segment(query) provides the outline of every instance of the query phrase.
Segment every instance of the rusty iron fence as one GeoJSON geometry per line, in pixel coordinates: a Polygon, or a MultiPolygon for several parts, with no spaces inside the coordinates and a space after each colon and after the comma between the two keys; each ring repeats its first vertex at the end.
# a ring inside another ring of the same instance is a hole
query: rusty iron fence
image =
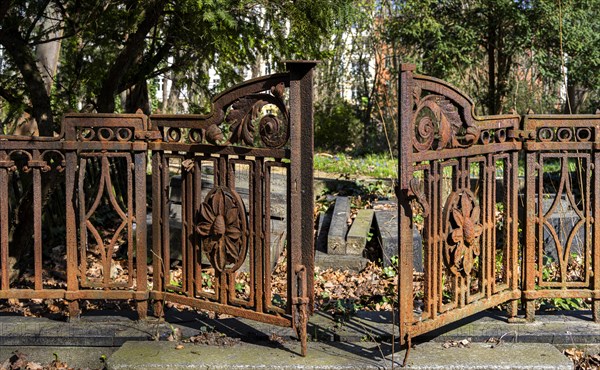
{"type": "Polygon", "coordinates": [[[0,136],[0,299],[62,298],[68,302],[70,318],[81,313],[80,302],[87,299],[134,300],[140,318],[146,317],[149,302],[155,302],[154,312],[161,315],[163,302],[176,302],[198,308],[295,328],[302,342],[302,353],[306,353],[307,321],[313,305],[313,217],[312,158],[313,152],[312,91],[314,62],[288,62],[288,72],[246,81],[216,96],[212,101],[212,112],[207,115],[70,114],[63,118],[61,135],[52,138],[0,136]],[[287,285],[276,297],[271,294],[271,282],[277,257],[270,254],[274,218],[282,222],[281,250],[286,250],[281,266],[287,285]],[[16,245],[14,232],[23,220],[31,220],[30,243],[16,245]],[[274,211],[273,186],[277,186],[282,199],[276,200],[282,209],[274,211]],[[246,283],[238,286],[243,273],[246,283]]]}
{"type": "Polygon", "coordinates": [[[401,341],[409,344],[411,338],[486,309],[506,303],[509,321],[518,321],[519,299],[525,304],[527,321],[533,321],[536,310],[536,300],[552,298],[570,299],[581,298],[591,300],[593,320],[600,323],[600,223],[594,221],[600,219],[600,115],[509,115],[476,117],[471,99],[444,81],[415,73],[415,66],[403,65],[400,82],[399,178],[397,192],[399,203],[399,306],[401,341]],[[422,236],[423,273],[414,272],[413,235],[416,231],[422,236]]]}

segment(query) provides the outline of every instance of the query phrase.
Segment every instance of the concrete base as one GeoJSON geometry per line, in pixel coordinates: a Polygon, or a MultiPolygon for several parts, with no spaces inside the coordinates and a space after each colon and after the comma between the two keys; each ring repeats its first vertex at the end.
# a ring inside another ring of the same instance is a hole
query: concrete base
{"type": "Polygon", "coordinates": [[[177,343],[167,342],[129,342],[124,345],[107,360],[107,370],[144,369],[275,369],[281,370],[296,369],[376,369],[391,368],[391,361],[381,358],[378,349],[378,345],[373,343],[347,346],[342,348],[327,344],[311,342],[308,347],[308,354],[305,358],[299,355],[300,347],[298,342],[270,343],[241,343],[230,347],[183,344],[183,349],[176,349],[177,343]]]}
{"type": "Polygon", "coordinates": [[[104,361],[112,355],[119,347],[63,347],[41,346],[0,346],[0,363],[5,360],[10,358],[15,351],[19,351],[24,355],[26,360],[44,365],[48,365],[57,357],[58,361],[67,363],[69,368],[78,369],[103,369],[105,365],[104,361]]]}
{"type": "MultiPolygon", "coordinates": [[[[317,369],[321,370],[356,369],[382,369],[399,368],[404,360],[405,351],[398,351],[392,355],[390,344],[365,342],[353,344],[336,343],[337,345],[312,342],[308,347],[308,354],[305,358],[298,355],[299,347],[297,342],[277,342],[257,344],[242,343],[229,347],[185,344],[177,350],[177,343],[163,342],[128,342],[112,355],[107,362],[107,370],[159,369],[188,369],[192,368],[211,369],[317,369]]],[[[495,345],[480,343],[472,343],[463,348],[454,347],[446,348],[439,343],[428,343],[412,348],[407,359],[407,368],[423,370],[454,370],[471,369],[510,370],[522,369],[573,370],[573,363],[550,344],[503,344],[495,345]]]]}
{"type": "Polygon", "coordinates": [[[485,369],[494,370],[533,370],[543,369],[550,370],[555,369],[570,370],[574,368],[573,362],[550,344],[511,344],[503,343],[495,345],[484,343],[471,343],[462,348],[458,347],[445,348],[439,343],[425,343],[410,350],[406,368],[424,370],[451,370],[474,369],[481,370],[485,369]]]}
{"type": "MultiPolygon", "coordinates": [[[[54,353],[74,367],[101,368],[101,355],[109,356],[110,369],[168,368],[252,369],[256,368],[295,369],[369,369],[399,367],[405,357],[395,344],[393,359],[391,342],[399,337],[390,312],[359,312],[343,319],[319,312],[310,318],[308,330],[310,342],[306,359],[299,356],[299,344],[291,328],[284,328],[236,318],[216,319],[191,311],[180,311],[172,308],[165,311],[169,324],[159,321],[136,321],[107,311],[103,316],[90,314],[71,322],[63,322],[46,319],[9,316],[0,316],[0,359],[7,359],[16,348],[26,354],[29,360],[45,364],[52,362],[54,353]],[[174,349],[179,343],[165,341],[175,329],[186,339],[204,331],[220,333],[232,338],[239,338],[239,342],[231,346],[212,346],[184,343],[184,349],[174,349]],[[149,341],[152,337],[160,339],[160,342],[149,341]]],[[[499,311],[488,311],[414,339],[407,364],[416,369],[572,369],[571,361],[558,350],[582,345],[597,354],[600,337],[600,324],[592,323],[590,311],[538,314],[535,323],[509,324],[499,311]],[[444,342],[469,340],[468,348],[444,348],[444,342]],[[501,339],[501,343],[493,347],[486,341],[492,338],[501,339]]]]}

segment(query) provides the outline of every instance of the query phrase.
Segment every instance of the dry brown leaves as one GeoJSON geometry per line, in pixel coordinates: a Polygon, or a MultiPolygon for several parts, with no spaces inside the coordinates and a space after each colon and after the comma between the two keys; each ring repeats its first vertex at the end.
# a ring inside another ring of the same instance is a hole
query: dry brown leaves
{"type": "Polygon", "coordinates": [[[443,348],[468,348],[471,342],[470,338],[469,338],[458,341],[453,340],[445,341],[442,345],[443,348]]]}
{"type": "Polygon", "coordinates": [[[182,341],[185,343],[191,343],[203,345],[218,346],[226,346],[231,347],[241,342],[240,338],[233,338],[229,337],[222,333],[214,332],[203,332],[182,341]]]}
{"type": "Polygon", "coordinates": [[[362,272],[354,272],[330,269],[322,270],[316,267],[315,274],[315,300],[317,308],[329,310],[332,303],[341,300],[352,303],[358,308],[369,310],[392,310],[393,303],[396,299],[395,294],[398,282],[397,275],[394,270],[385,270],[371,261],[362,272]]]}
{"type": "Polygon", "coordinates": [[[68,370],[73,369],[65,363],[58,360],[57,358],[48,364],[44,365],[40,363],[27,360],[27,355],[17,350],[10,357],[0,364],[0,370],[64,370],[62,369],[68,370]]]}
{"type": "Polygon", "coordinates": [[[563,351],[563,353],[573,361],[576,370],[585,370],[600,369],[600,354],[591,354],[587,353],[583,350],[576,348],[570,348],[563,351]]]}

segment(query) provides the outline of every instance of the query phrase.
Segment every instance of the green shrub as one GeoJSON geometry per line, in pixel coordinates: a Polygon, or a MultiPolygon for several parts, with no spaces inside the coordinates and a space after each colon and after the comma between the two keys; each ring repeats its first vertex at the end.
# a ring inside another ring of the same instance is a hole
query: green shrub
{"type": "Polygon", "coordinates": [[[341,151],[353,149],[355,145],[359,143],[363,125],[358,117],[354,106],[340,98],[337,98],[330,102],[324,102],[316,105],[314,117],[315,127],[314,138],[315,146],[318,150],[335,151],[341,151]]]}

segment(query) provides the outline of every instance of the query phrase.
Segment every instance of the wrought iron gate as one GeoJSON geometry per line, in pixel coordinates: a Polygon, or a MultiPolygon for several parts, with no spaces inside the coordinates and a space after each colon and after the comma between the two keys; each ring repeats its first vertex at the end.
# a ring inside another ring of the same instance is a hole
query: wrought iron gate
{"type": "Polygon", "coordinates": [[[302,341],[302,354],[306,353],[307,321],[313,305],[313,142],[312,91],[314,62],[287,62],[288,72],[247,81],[220,94],[212,100],[212,112],[208,115],[72,114],[63,117],[61,135],[52,138],[0,136],[0,299],[62,298],[68,301],[70,318],[80,315],[80,301],[86,299],[135,300],[140,318],[146,317],[149,299],[155,300],[155,313],[161,314],[164,301],[178,302],[194,307],[294,328],[302,341]],[[15,245],[10,231],[19,215],[32,223],[31,247],[15,245]],[[12,281],[12,251],[30,254],[32,258],[23,258],[23,279],[12,281]],[[271,293],[272,274],[279,251],[285,251],[285,257],[277,268],[284,281],[276,295],[271,293]],[[280,248],[271,252],[273,222],[280,222],[280,248]],[[147,182],[149,154],[152,158],[152,180],[147,182]],[[50,279],[50,273],[57,270],[67,271],[65,275],[50,279]],[[148,262],[152,258],[152,274],[148,273],[148,262]],[[52,237],[65,244],[57,246],[52,237]],[[241,278],[242,270],[248,284],[241,278]]]}
{"type": "Polygon", "coordinates": [[[399,200],[399,305],[401,341],[406,342],[416,336],[494,306],[507,303],[509,321],[517,317],[518,299],[526,301],[527,319],[534,320],[535,299],[557,297],[569,298],[580,297],[593,299],[594,320],[599,321],[600,246],[595,213],[600,212],[600,182],[595,181],[600,135],[600,116],[527,116],[523,121],[516,115],[476,117],[471,99],[443,81],[414,73],[414,65],[403,65],[400,82],[399,179],[397,193],[399,200]],[[567,231],[560,234],[548,220],[564,203],[568,206],[575,221],[567,231]],[[577,237],[584,266],[583,275],[571,279],[569,260],[577,237]],[[423,273],[415,272],[413,235],[420,232],[422,240],[423,273]],[[544,171],[544,162],[552,162],[558,187],[552,191],[554,201],[549,202],[548,184],[552,182],[544,171]],[[556,270],[552,278],[547,280],[548,269],[556,270]],[[519,166],[524,151],[527,164],[519,166]],[[553,264],[549,255],[554,255],[558,262],[553,264]],[[523,172],[526,191],[520,190],[523,186],[523,172]]]}
{"type": "Polygon", "coordinates": [[[306,327],[309,312],[312,306],[313,266],[312,235],[313,223],[312,152],[312,69],[315,63],[307,62],[288,63],[291,72],[248,81],[214,97],[212,113],[205,116],[198,115],[178,116],[154,115],[151,120],[153,132],[158,132],[157,141],[148,143],[152,154],[152,171],[154,282],[151,297],[159,301],[172,301],[195,307],[283,326],[294,326],[302,340],[302,354],[306,351],[306,327]],[[282,298],[274,299],[271,291],[272,263],[277,256],[271,256],[271,230],[274,179],[277,175],[284,179],[284,213],[277,216],[287,219],[287,292],[282,292],[282,298]],[[173,170],[181,175],[181,216],[180,245],[173,245],[169,226],[172,192],[171,183],[173,170]],[[168,264],[174,248],[182,255],[182,284],[173,284],[168,264]],[[249,277],[249,291],[241,297],[236,288],[236,275],[244,266],[249,277]],[[244,184],[238,184],[237,172],[245,172],[244,184]]]}

